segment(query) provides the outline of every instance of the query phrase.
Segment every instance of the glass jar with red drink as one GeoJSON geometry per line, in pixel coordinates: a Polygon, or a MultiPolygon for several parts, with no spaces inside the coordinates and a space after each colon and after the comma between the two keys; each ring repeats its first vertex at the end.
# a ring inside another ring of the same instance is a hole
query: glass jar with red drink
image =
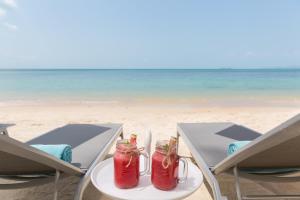
{"type": "Polygon", "coordinates": [[[124,139],[126,140],[121,140],[117,141],[116,150],[116,151],[114,155],[114,177],[115,185],[119,188],[125,189],[126,188],[131,188],[137,186],[139,181],[139,177],[141,174],[141,176],[146,174],[148,170],[148,155],[145,153],[140,151],[137,147],[136,143],[132,143],[128,140],[124,139]],[[139,171],[139,165],[140,155],[146,156],[145,157],[145,170],[142,172],[139,171]]]}
{"type": "Polygon", "coordinates": [[[153,185],[157,188],[161,190],[170,190],[176,187],[179,182],[185,182],[187,175],[187,163],[186,159],[182,158],[180,158],[177,154],[177,144],[170,145],[170,142],[166,140],[159,140],[156,144],[156,149],[152,157],[152,163],[151,180],[153,185]],[[178,175],[179,161],[182,161],[184,165],[183,170],[184,177],[179,179],[178,175]]]}

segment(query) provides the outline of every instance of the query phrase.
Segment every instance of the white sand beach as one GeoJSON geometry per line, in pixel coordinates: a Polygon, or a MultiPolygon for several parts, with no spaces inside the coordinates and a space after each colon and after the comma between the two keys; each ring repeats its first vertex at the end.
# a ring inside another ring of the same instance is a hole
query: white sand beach
{"type": "MultiPolygon", "coordinates": [[[[88,123],[92,124],[113,122],[118,123],[123,123],[125,136],[133,132],[138,134],[138,142],[143,144],[143,137],[145,133],[151,129],[153,136],[153,141],[160,139],[167,139],[171,135],[176,135],[176,123],[181,122],[232,122],[244,125],[263,133],[300,112],[300,105],[295,101],[286,100],[280,103],[274,103],[266,101],[265,103],[247,103],[238,105],[226,104],[215,104],[203,103],[203,101],[187,102],[180,102],[156,101],[135,102],[130,101],[122,102],[52,102],[4,102],[0,103],[1,114],[0,119],[0,123],[13,123],[15,125],[8,128],[10,136],[21,141],[26,141],[50,130],[69,123],[88,123]]],[[[52,186],[49,185],[31,189],[21,189],[14,191],[1,191],[0,195],[2,200],[9,199],[47,199],[51,199],[52,186]]],[[[204,185],[187,199],[192,200],[200,199],[207,200],[211,198],[204,185]]],[[[62,185],[59,199],[70,199],[69,193],[72,189],[71,179],[62,183],[62,185]],[[70,186],[71,189],[64,189],[70,186]]],[[[102,199],[106,199],[90,185],[83,198],[87,200],[102,199]]],[[[180,154],[189,156],[189,150],[181,140],[179,150],[180,154]]],[[[111,149],[112,154],[115,149],[111,149]]]]}

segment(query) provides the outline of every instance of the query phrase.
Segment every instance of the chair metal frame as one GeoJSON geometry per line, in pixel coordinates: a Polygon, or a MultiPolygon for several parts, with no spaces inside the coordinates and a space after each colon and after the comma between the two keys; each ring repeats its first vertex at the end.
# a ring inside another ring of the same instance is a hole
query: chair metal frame
{"type": "MultiPolygon", "coordinates": [[[[240,178],[240,177],[244,177],[239,175],[242,173],[243,174],[247,177],[253,180],[258,178],[259,179],[259,175],[254,175],[243,173],[236,165],[233,169],[234,178],[237,197],[238,200],[262,200],[281,199],[287,199],[285,198],[292,199],[300,199],[300,195],[279,195],[281,194],[275,195],[246,195],[244,196],[241,191],[240,178]]],[[[260,176],[264,176],[266,182],[267,181],[271,181],[275,182],[282,181],[291,182],[291,181],[295,182],[299,182],[300,181],[300,177],[291,177],[287,178],[278,176],[268,175],[260,175],[260,176]]]]}
{"type": "Polygon", "coordinates": [[[181,134],[182,132],[181,128],[178,125],[177,131],[177,135],[178,145],[179,143],[179,137],[181,136],[186,144],[187,144],[191,153],[197,164],[201,170],[206,180],[210,186],[212,190],[213,194],[213,198],[216,200],[227,200],[227,197],[223,196],[222,196],[218,181],[216,179],[209,169],[205,163],[205,162],[201,156],[197,153],[197,151],[189,141],[186,137],[185,134],[181,134]]]}

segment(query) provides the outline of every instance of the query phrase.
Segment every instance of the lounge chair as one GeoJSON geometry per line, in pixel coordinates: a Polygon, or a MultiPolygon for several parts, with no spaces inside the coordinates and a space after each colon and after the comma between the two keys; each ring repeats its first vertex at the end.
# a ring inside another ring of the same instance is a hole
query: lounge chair
{"type": "Polygon", "coordinates": [[[101,124],[97,125],[81,124],[71,124],[53,130],[29,141],[25,143],[20,142],[4,134],[0,134],[0,173],[1,177],[10,178],[14,178],[17,180],[24,180],[20,183],[6,184],[0,184],[0,189],[13,189],[26,187],[30,187],[36,185],[40,185],[47,182],[49,183],[49,178],[44,178],[51,176],[55,183],[54,194],[54,199],[57,199],[58,191],[57,185],[60,175],[75,176],[81,177],[74,199],[77,200],[82,200],[83,193],[90,180],[90,174],[92,170],[98,162],[104,159],[114,142],[119,136],[123,137],[122,125],[118,124],[101,124]],[[33,144],[69,144],[72,148],[72,164],[68,163],[37,149],[29,146],[33,144]]]}
{"type": "Polygon", "coordinates": [[[261,194],[245,195],[241,193],[240,182],[243,180],[251,181],[251,183],[256,183],[260,181],[272,183],[296,182],[300,181],[299,174],[297,170],[300,166],[300,114],[291,119],[268,132],[263,135],[257,132],[242,126],[236,125],[232,123],[179,123],[177,127],[177,135],[182,137],[189,149],[196,162],[201,169],[211,190],[212,196],[217,200],[226,199],[225,193],[220,186],[222,175],[229,176],[233,179],[233,188],[236,193],[230,199],[279,199],[300,198],[299,193],[295,195],[289,194],[282,194],[282,189],[279,194],[277,190],[270,194],[261,194]],[[227,157],[227,149],[229,144],[236,141],[244,141],[247,140],[252,141],[235,153],[227,157]],[[264,173],[269,170],[273,173],[264,173]]]}

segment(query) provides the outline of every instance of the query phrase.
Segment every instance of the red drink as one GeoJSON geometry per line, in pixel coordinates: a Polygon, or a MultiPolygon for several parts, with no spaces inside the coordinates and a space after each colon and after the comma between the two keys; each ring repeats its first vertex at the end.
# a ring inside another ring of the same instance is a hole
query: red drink
{"type": "Polygon", "coordinates": [[[139,169],[139,152],[136,145],[134,144],[129,143],[128,140],[120,140],[122,141],[118,141],[116,151],[114,155],[114,177],[115,185],[120,188],[131,188],[137,186],[139,179],[140,174],[139,169]]]}
{"type": "Polygon", "coordinates": [[[179,162],[181,159],[177,154],[177,143],[176,139],[172,138],[171,138],[170,142],[166,140],[158,141],[156,145],[156,150],[153,155],[152,158],[152,167],[151,180],[153,185],[157,188],[161,190],[170,190],[176,187],[179,181],[184,182],[187,175],[187,171],[186,168],[187,164],[186,160],[182,160],[184,163],[184,171],[185,177],[183,181],[178,179],[178,174],[179,162]]]}

